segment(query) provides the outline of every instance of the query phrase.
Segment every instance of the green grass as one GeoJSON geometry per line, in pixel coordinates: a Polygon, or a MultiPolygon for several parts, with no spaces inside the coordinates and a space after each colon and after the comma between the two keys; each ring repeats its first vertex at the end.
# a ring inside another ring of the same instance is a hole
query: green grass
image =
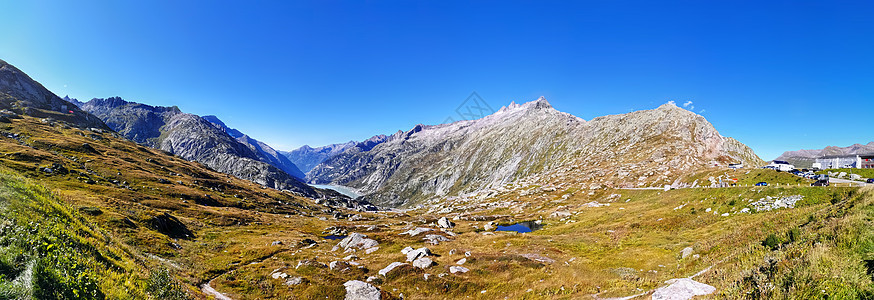
{"type": "Polygon", "coordinates": [[[0,248],[0,299],[121,299],[146,298],[148,294],[144,289],[146,268],[129,252],[114,243],[108,234],[85,220],[79,213],[60,202],[51,192],[29,180],[12,174],[7,171],[0,170],[0,248]]]}

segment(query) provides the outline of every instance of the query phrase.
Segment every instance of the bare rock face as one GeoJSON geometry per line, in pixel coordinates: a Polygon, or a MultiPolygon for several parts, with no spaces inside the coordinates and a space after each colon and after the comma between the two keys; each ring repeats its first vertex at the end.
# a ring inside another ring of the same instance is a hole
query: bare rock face
{"type": "Polygon", "coordinates": [[[176,107],[156,107],[124,100],[118,97],[103,99],[94,99],[82,105],[82,109],[90,112],[102,119],[112,129],[135,142],[172,153],[185,159],[200,162],[217,171],[252,181],[271,188],[293,191],[311,197],[317,197],[317,192],[306,184],[276,166],[270,164],[270,156],[259,151],[270,152],[275,150],[243,144],[227,133],[225,129],[199,116],[182,112],[176,107]]]}
{"type": "Polygon", "coordinates": [[[676,174],[720,164],[739,162],[752,166],[764,164],[751,149],[734,139],[721,136],[704,117],[668,103],[656,109],[599,117],[588,122],[572,115],[555,110],[544,98],[523,104],[512,104],[482,119],[430,126],[420,125],[406,132],[399,131],[369,149],[354,147],[324,161],[309,172],[307,178],[310,182],[348,186],[359,189],[367,200],[381,206],[408,207],[445,197],[500,187],[522,180],[543,185],[573,181],[604,181],[615,187],[662,186],[676,180],[676,174]]]}
{"type": "Polygon", "coordinates": [[[0,60],[0,110],[6,110],[21,115],[27,115],[39,118],[50,118],[66,122],[71,125],[83,128],[89,128],[110,129],[100,119],[52,93],[39,83],[20,70],[5,61],[0,60]]]}

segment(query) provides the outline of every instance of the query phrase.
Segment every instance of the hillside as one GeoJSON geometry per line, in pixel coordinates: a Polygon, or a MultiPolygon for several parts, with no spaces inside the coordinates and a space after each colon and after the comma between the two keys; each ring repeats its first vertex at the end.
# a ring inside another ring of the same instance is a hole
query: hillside
{"type": "Polygon", "coordinates": [[[258,143],[244,144],[228,134],[225,130],[198,116],[181,112],[178,107],[156,107],[124,100],[118,97],[103,99],[94,99],[82,105],[83,109],[99,117],[111,128],[134,142],[175,154],[185,159],[200,162],[220,172],[246,179],[271,188],[289,190],[309,196],[316,196],[315,191],[303,182],[270,163],[271,162],[283,162],[269,154],[272,148],[262,147],[258,143]]]}
{"type": "Polygon", "coordinates": [[[247,135],[234,128],[229,127],[216,116],[209,115],[201,117],[217,126],[239,142],[245,145],[257,155],[261,161],[266,162],[281,169],[288,174],[302,180],[305,178],[305,174],[291,161],[284,155],[270,146],[247,135]]]}
{"type": "Polygon", "coordinates": [[[354,147],[321,163],[308,173],[307,179],[312,183],[345,185],[360,189],[372,203],[390,206],[410,206],[475,191],[500,188],[513,183],[625,187],[657,186],[674,183],[687,173],[718,164],[741,162],[751,165],[759,165],[763,162],[746,146],[731,138],[722,137],[703,117],[669,104],[663,105],[657,109],[596,118],[588,122],[569,114],[557,111],[544,98],[524,104],[512,104],[483,119],[431,126],[419,125],[407,132],[398,132],[370,149],[354,147]]]}
{"type": "Polygon", "coordinates": [[[101,120],[59,97],[45,88],[39,83],[35,81],[23,72],[0,58],[0,111],[9,111],[0,113],[0,118],[13,114],[27,115],[39,118],[49,118],[64,121],[71,125],[86,128],[108,129],[101,120]]]}

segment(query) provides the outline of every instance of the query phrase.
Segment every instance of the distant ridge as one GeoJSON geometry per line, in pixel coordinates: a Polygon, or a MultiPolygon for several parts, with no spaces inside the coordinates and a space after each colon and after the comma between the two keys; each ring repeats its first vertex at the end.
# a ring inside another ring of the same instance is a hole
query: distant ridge
{"type": "Polygon", "coordinates": [[[783,160],[791,163],[800,168],[807,168],[811,167],[816,158],[821,156],[836,155],[869,154],[874,153],[874,142],[870,142],[867,144],[856,144],[845,147],[829,146],[822,149],[815,149],[791,151],[786,151],[775,160],[783,160]]]}

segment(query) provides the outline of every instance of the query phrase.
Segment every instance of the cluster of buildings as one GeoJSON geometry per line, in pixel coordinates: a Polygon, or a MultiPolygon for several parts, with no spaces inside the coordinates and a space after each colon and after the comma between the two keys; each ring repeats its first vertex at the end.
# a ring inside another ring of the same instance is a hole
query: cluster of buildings
{"type": "Polygon", "coordinates": [[[849,168],[874,169],[874,154],[854,154],[850,155],[833,155],[816,158],[815,162],[812,167],[816,169],[826,169],[849,168]]]}

